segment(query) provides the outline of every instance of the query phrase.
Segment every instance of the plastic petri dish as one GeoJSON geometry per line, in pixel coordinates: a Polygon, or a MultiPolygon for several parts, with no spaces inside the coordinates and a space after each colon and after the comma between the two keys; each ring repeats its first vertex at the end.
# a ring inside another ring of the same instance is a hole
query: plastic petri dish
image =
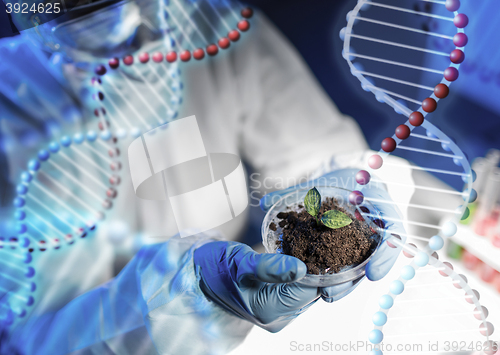
{"type": "MultiPolygon", "coordinates": [[[[371,237],[372,241],[372,246],[370,252],[370,256],[360,264],[346,267],[342,270],[336,273],[332,272],[327,272],[318,275],[314,274],[308,274],[296,283],[306,286],[317,287],[327,287],[361,279],[365,274],[365,268],[373,255],[378,249],[381,243],[383,234],[383,230],[377,225],[373,221],[381,218],[380,211],[373,206],[370,202],[365,200],[358,208],[364,207],[365,214],[371,215],[365,218],[375,232],[371,237]]],[[[276,217],[281,212],[298,211],[304,209],[298,206],[303,205],[304,197],[311,188],[298,189],[282,197],[274,203],[265,216],[263,222],[261,230],[263,244],[267,253],[281,253],[277,243],[282,237],[282,230],[278,223],[282,221],[276,217]],[[269,226],[273,221],[277,227],[276,231],[271,230],[269,226]]],[[[327,197],[335,198],[340,206],[344,208],[354,216],[356,207],[349,203],[348,196],[352,191],[343,188],[333,187],[316,186],[322,197],[322,203],[327,197]]]]}

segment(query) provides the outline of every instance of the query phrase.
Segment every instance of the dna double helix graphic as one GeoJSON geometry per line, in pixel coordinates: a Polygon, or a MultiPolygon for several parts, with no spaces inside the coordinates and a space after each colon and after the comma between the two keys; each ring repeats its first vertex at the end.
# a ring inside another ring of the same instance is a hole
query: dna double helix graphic
{"type": "Polygon", "coordinates": [[[465,59],[464,49],[469,39],[464,30],[470,21],[465,14],[459,12],[461,5],[460,0],[420,0],[416,1],[370,0],[359,0],[356,6],[347,16],[347,26],[339,33],[344,42],[343,55],[352,73],[360,82],[363,89],[372,93],[379,102],[388,104],[405,119],[398,122],[393,135],[384,139],[379,152],[368,159],[366,168],[356,175],[357,189],[351,193],[350,200],[365,218],[372,216],[363,206],[363,202],[392,203],[363,197],[363,191],[371,181],[416,189],[411,204],[398,203],[398,196],[393,196],[395,206],[409,209],[408,218],[400,221],[385,217],[385,223],[403,222],[408,233],[403,235],[391,235],[386,242],[390,248],[402,247],[405,256],[411,259],[411,263],[400,270],[399,278],[393,281],[388,292],[379,298],[379,309],[373,316],[373,329],[367,337],[375,346],[371,354],[389,353],[380,347],[383,341],[410,339],[439,339],[446,336],[463,341],[473,340],[479,344],[474,350],[492,354],[499,349],[490,338],[495,328],[487,321],[488,311],[479,301],[480,293],[470,287],[466,277],[458,273],[451,263],[440,261],[437,251],[444,247],[445,241],[456,233],[459,221],[469,216],[467,204],[475,201],[477,194],[471,187],[476,177],[465,155],[454,141],[432,123],[428,116],[438,108],[438,103],[449,95],[450,86],[459,76],[459,66],[465,59]],[[379,181],[376,173],[383,170],[396,177],[398,169],[404,168],[386,158],[399,150],[429,156],[426,166],[410,166],[411,171],[446,175],[466,184],[463,191],[397,180],[379,181]],[[451,53],[430,49],[428,43],[436,38],[455,44],[451,53]],[[439,33],[422,27],[420,22],[422,18],[440,22],[439,33]],[[438,8],[431,12],[411,7],[422,2],[431,3],[438,8]],[[432,56],[448,57],[450,62],[425,60],[432,56]],[[443,223],[433,223],[432,215],[439,215],[443,223]],[[440,67],[425,65],[429,63],[445,63],[440,67]],[[418,322],[427,318],[425,329],[418,322]]]}
{"type": "MultiPolygon", "coordinates": [[[[173,35],[172,40],[173,48],[166,55],[167,62],[175,62],[178,56],[182,62],[188,62],[192,57],[196,60],[202,60],[205,56],[205,52],[210,56],[216,56],[220,49],[226,49],[230,47],[231,43],[240,40],[240,31],[245,32],[249,30],[251,24],[246,20],[252,17],[253,13],[252,9],[243,6],[237,2],[229,2],[228,0],[214,1],[196,1],[192,2],[177,0],[171,0],[165,8],[169,24],[170,34],[173,35]],[[237,24],[235,29],[229,22],[228,17],[233,17],[237,24]],[[240,14],[236,13],[238,8],[240,8],[240,14]],[[223,34],[227,31],[227,35],[223,34]]],[[[141,58],[147,58],[145,53],[141,58]]]]}
{"type": "Polygon", "coordinates": [[[31,265],[32,261],[32,257],[27,249],[30,241],[26,238],[11,237],[7,242],[4,238],[0,238],[0,263],[1,267],[0,278],[0,328],[5,328],[13,324],[17,318],[25,318],[28,308],[33,305],[34,301],[33,293],[36,289],[36,284],[33,280],[35,276],[35,269],[31,265]]]}
{"type": "MultiPolygon", "coordinates": [[[[27,170],[21,174],[14,203],[15,210],[16,236],[0,239],[0,328],[8,327],[27,316],[38,299],[36,294],[38,270],[36,266],[38,258],[44,255],[43,264],[50,253],[62,253],[74,245],[82,247],[83,240],[91,238],[99,225],[103,223],[117,196],[122,178],[121,152],[128,144],[127,137],[136,138],[142,134],[177,118],[182,102],[183,84],[179,65],[193,59],[198,61],[228,49],[249,29],[253,11],[237,2],[172,0],[162,3],[153,2],[141,7],[140,24],[142,34],[148,40],[140,45],[140,51],[131,43],[128,48],[132,54],[124,53],[122,57],[110,58],[105,65],[97,65],[89,75],[88,84],[92,91],[89,100],[83,100],[90,113],[86,119],[87,130],[55,139],[27,163],[27,170]]],[[[102,10],[100,16],[106,16],[106,11],[112,11],[118,6],[127,6],[127,1],[102,10]]],[[[54,38],[66,28],[64,23],[53,29],[54,38]]],[[[65,127],[65,131],[75,131],[74,127],[65,127]]]]}
{"type": "Polygon", "coordinates": [[[14,205],[17,209],[15,215],[19,222],[17,229],[18,234],[26,237],[30,246],[28,251],[32,252],[37,250],[42,252],[50,248],[59,249],[65,244],[72,245],[78,238],[85,238],[87,234],[93,231],[98,221],[104,219],[105,211],[112,207],[112,199],[117,196],[116,186],[120,183],[121,164],[119,160],[120,151],[116,146],[117,141],[109,133],[98,136],[96,132],[90,131],[85,135],[78,133],[72,137],[63,136],[60,141],[52,141],[47,148],[39,151],[37,158],[29,161],[27,171],[21,174],[21,182],[17,188],[17,196],[14,201],[14,205]]]}
{"type": "Polygon", "coordinates": [[[0,240],[1,265],[0,276],[0,321],[3,326],[10,326],[18,317],[23,318],[27,313],[27,308],[33,305],[36,299],[33,294],[37,288],[36,283],[37,277],[33,263],[40,253],[56,251],[70,246],[93,233],[98,223],[104,219],[107,211],[112,207],[121,180],[120,173],[121,168],[120,151],[117,147],[117,141],[108,131],[99,136],[95,131],[89,131],[85,134],[77,133],[72,137],[64,136],[58,141],[51,142],[46,149],[39,150],[38,156],[28,162],[26,171],[21,174],[20,182],[16,188],[17,194],[13,202],[15,209],[14,218],[17,222],[16,228],[17,236],[6,240],[0,240]]]}
{"type": "Polygon", "coordinates": [[[117,137],[122,138],[129,136],[136,138],[142,133],[150,130],[160,125],[165,124],[178,117],[179,109],[182,102],[182,83],[177,63],[168,68],[159,63],[154,64],[145,62],[142,64],[150,66],[147,77],[131,64],[128,68],[115,70],[106,76],[104,66],[97,66],[96,73],[101,76],[91,78],[91,84],[94,90],[93,98],[97,105],[93,111],[97,121],[99,130],[103,132],[113,132],[117,137]],[[127,91],[139,100],[138,105],[123,94],[127,91]],[[158,88],[169,96],[169,101],[158,92],[158,88]],[[154,117],[153,122],[145,117],[154,117]],[[134,78],[140,78],[139,82],[134,78]]]}
{"type": "Polygon", "coordinates": [[[99,129],[104,130],[111,128],[120,139],[128,135],[135,138],[159,125],[165,124],[178,117],[179,108],[182,103],[182,84],[179,62],[188,62],[193,58],[198,61],[205,58],[205,52],[209,56],[218,55],[219,49],[227,50],[232,42],[237,42],[241,37],[240,32],[247,32],[250,27],[249,19],[253,16],[253,10],[236,2],[220,1],[189,1],[173,0],[164,6],[166,35],[161,48],[154,48],[150,53],[146,50],[134,55],[127,54],[121,59],[116,57],[109,59],[107,65],[98,65],[94,70],[97,77],[91,77],[91,83],[95,90],[93,97],[100,104],[94,110],[94,115],[99,118],[99,129]],[[138,99],[136,105],[122,94],[128,90],[138,99]],[[228,17],[237,21],[236,29],[230,26],[228,17]],[[145,114],[154,117],[156,122],[149,122],[144,118],[145,114]],[[159,93],[158,88],[171,98],[168,100],[159,93]],[[139,107],[143,107],[147,114],[142,113],[139,107]],[[236,9],[240,9],[240,18],[236,9]],[[136,119],[130,118],[130,112],[136,119]],[[229,31],[225,36],[223,30],[229,31]],[[145,66],[148,70],[144,71],[145,66]]]}

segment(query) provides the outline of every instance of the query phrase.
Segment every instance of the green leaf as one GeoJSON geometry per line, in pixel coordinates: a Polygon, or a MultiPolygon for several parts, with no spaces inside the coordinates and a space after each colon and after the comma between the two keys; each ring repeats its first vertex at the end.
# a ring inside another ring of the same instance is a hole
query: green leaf
{"type": "Polygon", "coordinates": [[[324,213],[321,218],[321,222],[326,226],[332,229],[336,229],[339,228],[344,227],[352,223],[352,221],[350,217],[344,213],[337,210],[331,210],[324,213]]]}
{"type": "Polygon", "coordinates": [[[314,189],[309,190],[306,195],[304,201],[305,208],[308,213],[313,216],[317,216],[319,213],[320,208],[321,204],[321,196],[319,192],[316,188],[312,188],[314,189]]]}

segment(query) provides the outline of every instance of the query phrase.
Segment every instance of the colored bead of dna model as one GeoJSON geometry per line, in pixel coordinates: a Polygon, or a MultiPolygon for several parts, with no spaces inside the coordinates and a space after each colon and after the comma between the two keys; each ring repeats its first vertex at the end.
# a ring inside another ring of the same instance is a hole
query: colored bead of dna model
{"type": "MultiPolygon", "coordinates": [[[[237,29],[231,29],[227,22],[220,17],[228,30],[227,36],[221,36],[202,11],[195,1],[194,5],[212,29],[216,35],[220,36],[216,44],[210,43],[204,34],[185,11],[181,11],[189,23],[200,37],[207,43],[205,48],[171,50],[164,54],[159,51],[152,53],[143,52],[139,54],[137,58],[138,62],[145,64],[151,60],[156,63],[160,63],[165,60],[169,63],[174,63],[179,59],[183,62],[189,62],[193,57],[196,61],[205,58],[205,53],[212,57],[219,53],[219,48],[224,50],[230,47],[231,42],[237,42],[241,36],[239,31],[244,32],[248,31],[250,28],[249,18],[253,17],[253,10],[249,8],[245,8],[240,12],[243,19],[239,19],[232,9],[231,10],[237,21],[237,29]]],[[[109,60],[107,65],[112,69],[118,69],[121,63],[126,66],[130,66],[136,61],[132,55],[127,55],[121,59],[116,57],[109,60]]],[[[100,76],[106,74],[107,69],[104,65],[100,65],[95,68],[95,73],[100,76]]],[[[191,48],[195,47],[193,43],[186,34],[182,30],[181,34],[185,35],[185,40],[191,48]]],[[[208,1],[214,12],[218,13],[217,8],[208,1]]],[[[177,42],[172,39],[171,46],[175,47],[177,42]]],[[[178,24],[178,21],[172,17],[174,23],[178,24]]],[[[174,0],[173,4],[180,4],[174,0]]],[[[178,5],[181,10],[181,5],[178,5]]]]}
{"type": "MultiPolygon", "coordinates": [[[[0,328],[4,328],[13,324],[17,318],[25,318],[28,308],[34,304],[35,300],[33,294],[36,289],[36,283],[33,281],[35,276],[35,270],[32,265],[32,256],[28,249],[30,242],[27,238],[21,238],[13,237],[8,240],[0,237],[0,263],[1,267],[0,276],[0,328]]],[[[21,216],[18,212],[15,216],[21,216]]]]}
{"type": "MultiPolygon", "coordinates": [[[[452,140],[429,121],[427,115],[437,110],[439,101],[449,96],[450,84],[459,78],[459,66],[465,59],[464,48],[469,40],[464,30],[469,21],[466,15],[458,12],[461,6],[460,0],[433,1],[421,0],[444,7],[436,11],[449,11],[454,17],[407,8],[408,1],[399,1],[395,6],[391,0],[379,1],[359,0],[356,6],[347,16],[348,25],[339,34],[344,41],[343,56],[346,60],[352,73],[361,83],[362,88],[373,93],[379,102],[388,104],[399,114],[404,115],[407,121],[397,125],[393,136],[382,139],[380,152],[369,157],[366,170],[360,170],[355,177],[359,187],[348,196],[351,204],[357,206],[359,214],[364,217],[371,217],[370,211],[362,206],[364,201],[390,203],[386,201],[378,201],[364,197],[363,188],[369,188],[370,181],[406,186],[404,181],[379,181],[373,173],[380,169],[399,169],[398,164],[386,162],[388,155],[398,150],[404,150],[433,156],[434,166],[424,167],[410,166],[411,169],[450,175],[466,183],[464,191],[460,192],[428,186],[414,186],[415,194],[432,191],[435,204],[421,205],[417,204],[403,205],[395,201],[395,205],[444,214],[446,222],[441,225],[433,225],[425,221],[411,218],[400,222],[418,227],[424,231],[419,235],[391,235],[386,241],[391,248],[401,247],[405,256],[411,259],[411,263],[401,269],[399,278],[391,283],[389,292],[379,298],[379,311],[372,317],[374,328],[367,336],[372,344],[380,345],[384,338],[383,328],[390,319],[387,315],[412,279],[423,269],[429,267],[437,269],[440,275],[450,279],[453,287],[464,291],[466,302],[475,306],[473,312],[466,312],[467,317],[474,316],[480,323],[478,331],[485,339],[483,349],[488,355],[496,352],[495,344],[489,338],[494,330],[493,325],[487,321],[488,310],[479,303],[479,293],[470,287],[465,276],[458,274],[450,263],[440,261],[437,253],[444,245],[444,241],[456,233],[459,220],[469,217],[467,204],[475,201],[477,194],[471,187],[476,175],[471,169],[466,156],[452,140]],[[451,33],[438,33],[420,29],[415,23],[417,17],[430,17],[453,25],[440,27],[451,33]],[[441,38],[454,42],[455,48],[449,53],[427,49],[426,44],[429,37],[441,38]],[[450,58],[450,64],[445,68],[429,68],[416,62],[426,61],[424,55],[436,55],[450,58]],[[452,195],[463,198],[461,205],[440,205],[440,199],[452,195]],[[406,238],[422,241],[426,244],[419,249],[415,244],[405,242],[406,238]],[[455,168],[449,168],[448,160],[452,160],[455,168]],[[351,46],[355,40],[357,52],[351,46]],[[413,110],[407,105],[418,105],[413,110]]],[[[376,347],[370,354],[381,355],[383,350],[376,347]]],[[[386,217],[384,222],[398,221],[386,217]]]]}

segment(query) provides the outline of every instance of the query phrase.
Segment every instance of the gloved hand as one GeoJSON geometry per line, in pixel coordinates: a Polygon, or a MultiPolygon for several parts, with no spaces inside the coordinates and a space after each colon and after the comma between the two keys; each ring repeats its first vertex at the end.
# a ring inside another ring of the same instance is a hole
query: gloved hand
{"type": "MultiPolygon", "coordinates": [[[[385,225],[385,230],[382,243],[376,252],[366,266],[365,273],[368,278],[373,281],[379,280],[387,274],[395,263],[398,256],[406,239],[403,226],[401,213],[391,199],[384,186],[377,185],[371,182],[363,187],[362,191],[366,199],[374,199],[378,201],[370,201],[379,211],[382,219],[385,225]],[[386,241],[392,237],[392,233],[401,237],[401,243],[391,243],[395,248],[391,247],[386,241]]],[[[322,186],[339,187],[353,190],[356,186],[355,176],[359,169],[342,169],[334,171],[314,180],[309,181],[305,184],[295,186],[282,190],[273,192],[264,196],[260,202],[261,207],[265,212],[282,197],[300,188],[311,188],[315,186],[322,186]]],[[[350,291],[360,283],[353,285],[350,291]]],[[[347,291],[344,296],[349,293],[347,291]]]]}
{"type": "Polygon", "coordinates": [[[247,245],[235,242],[218,241],[207,243],[194,251],[194,263],[198,274],[200,287],[207,297],[228,311],[257,325],[271,332],[277,332],[283,328],[322,296],[328,299],[350,288],[353,284],[324,288],[304,287],[293,283],[304,277],[307,271],[306,265],[298,259],[291,256],[278,254],[258,254],[247,245]]]}

